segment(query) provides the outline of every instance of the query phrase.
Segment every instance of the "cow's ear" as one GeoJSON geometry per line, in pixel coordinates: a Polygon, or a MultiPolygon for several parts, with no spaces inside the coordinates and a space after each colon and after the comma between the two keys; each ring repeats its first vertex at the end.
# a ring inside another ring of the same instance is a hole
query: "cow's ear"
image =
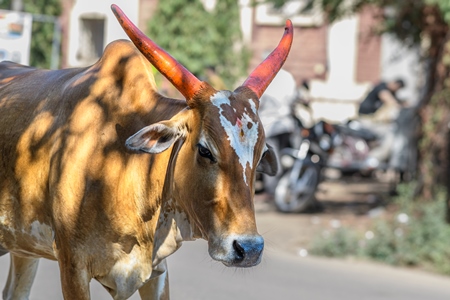
{"type": "Polygon", "coordinates": [[[176,142],[182,135],[181,129],[172,122],[168,121],[153,124],[142,129],[127,139],[126,146],[131,149],[151,153],[158,153],[162,152],[166,150],[176,142]]]}
{"type": "Polygon", "coordinates": [[[276,175],[278,171],[278,167],[277,158],[274,150],[271,145],[266,144],[267,148],[262,157],[258,165],[256,170],[259,172],[264,173],[270,176],[272,176],[276,175]]]}

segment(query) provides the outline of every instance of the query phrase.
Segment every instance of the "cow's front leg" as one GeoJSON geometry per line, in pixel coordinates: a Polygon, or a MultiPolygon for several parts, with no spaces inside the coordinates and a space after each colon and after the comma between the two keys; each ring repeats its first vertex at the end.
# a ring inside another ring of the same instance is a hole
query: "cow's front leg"
{"type": "Polygon", "coordinates": [[[151,279],[144,285],[139,289],[139,293],[142,300],[170,300],[169,293],[169,280],[167,264],[165,258],[154,270],[153,268],[151,279]]]}
{"type": "Polygon", "coordinates": [[[10,266],[7,282],[3,291],[3,300],[16,300],[29,299],[29,296],[31,289],[36,273],[38,267],[39,259],[35,258],[27,258],[16,256],[12,254],[9,256],[11,257],[10,266]]]}
{"type": "Polygon", "coordinates": [[[61,276],[61,282],[63,294],[65,300],[70,300],[74,299],[79,300],[90,300],[90,294],[89,285],[90,279],[88,272],[84,266],[80,266],[74,261],[67,260],[63,261],[59,261],[60,272],[61,276]]]}

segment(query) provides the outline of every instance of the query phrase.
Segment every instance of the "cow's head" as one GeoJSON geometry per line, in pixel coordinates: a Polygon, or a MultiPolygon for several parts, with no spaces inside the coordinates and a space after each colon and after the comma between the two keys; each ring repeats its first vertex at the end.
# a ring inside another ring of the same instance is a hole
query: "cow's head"
{"type": "Polygon", "coordinates": [[[244,83],[234,91],[217,91],[207,83],[199,80],[179,63],[136,28],[117,6],[112,5],[113,10],[125,31],[140,51],[186,98],[187,108],[169,120],[156,123],[142,129],[128,139],[127,146],[133,149],[153,153],[161,153],[176,144],[181,146],[173,151],[178,151],[173,172],[173,197],[188,217],[198,236],[208,239],[210,256],[228,266],[249,267],[259,263],[264,245],[263,238],[257,233],[253,203],[255,172],[259,171],[274,175],[277,167],[274,151],[265,142],[264,130],[258,115],[259,99],[286,59],[292,42],[293,30],[291,22],[287,21],[284,35],[277,48],[255,69],[244,83]]]}

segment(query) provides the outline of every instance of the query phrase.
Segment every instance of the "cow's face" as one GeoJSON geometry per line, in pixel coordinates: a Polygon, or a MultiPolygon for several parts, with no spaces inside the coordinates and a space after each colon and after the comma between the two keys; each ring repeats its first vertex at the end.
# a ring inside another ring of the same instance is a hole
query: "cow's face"
{"type": "Polygon", "coordinates": [[[170,120],[151,125],[143,129],[128,139],[127,144],[130,148],[151,153],[158,153],[166,150],[180,139],[182,144],[179,149],[173,148],[178,153],[172,162],[173,168],[171,196],[186,214],[190,223],[198,237],[202,237],[209,241],[209,252],[212,258],[222,262],[228,266],[248,267],[259,263],[264,245],[263,238],[257,233],[253,201],[255,173],[257,169],[272,175],[276,173],[276,158],[270,147],[266,145],[263,127],[257,113],[258,100],[254,92],[242,86],[235,91],[216,91],[205,83],[205,87],[199,96],[208,100],[197,100],[197,105],[178,114],[170,120]]]}
{"type": "Polygon", "coordinates": [[[192,212],[201,223],[202,231],[208,239],[209,251],[211,257],[229,266],[249,267],[259,263],[264,245],[263,238],[257,233],[253,201],[255,174],[258,167],[270,174],[276,173],[276,163],[275,154],[266,146],[263,127],[257,113],[258,105],[258,99],[244,88],[240,88],[234,92],[224,91],[217,92],[209,97],[210,101],[205,111],[199,136],[195,138],[197,151],[195,158],[196,168],[201,175],[200,179],[206,184],[207,193],[195,199],[191,199],[198,209],[192,212]]]}
{"type": "Polygon", "coordinates": [[[265,143],[264,131],[257,113],[259,99],[285,61],[292,42],[293,30],[291,22],[287,21],[284,36],[277,47],[249,76],[242,86],[233,91],[216,91],[209,84],[200,81],[182,65],[137,29],[116,5],[112,9],[125,31],[140,51],[186,98],[188,108],[174,116],[171,120],[163,121],[144,128],[128,139],[127,146],[132,149],[154,153],[159,153],[171,148],[173,154],[170,159],[171,196],[181,208],[187,215],[190,223],[198,235],[208,240],[211,258],[221,261],[228,266],[250,267],[259,263],[263,247],[263,240],[256,230],[253,201],[255,173],[257,169],[273,175],[277,171],[274,153],[265,143]]]}

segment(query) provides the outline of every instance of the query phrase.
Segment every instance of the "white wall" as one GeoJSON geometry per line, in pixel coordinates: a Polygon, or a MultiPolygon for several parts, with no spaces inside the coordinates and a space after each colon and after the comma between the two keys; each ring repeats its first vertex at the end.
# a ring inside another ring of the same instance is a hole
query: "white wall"
{"type": "MultiPolygon", "coordinates": [[[[350,16],[330,25],[327,42],[328,77],[325,81],[319,80],[311,82],[311,96],[315,98],[311,104],[315,119],[323,119],[334,122],[341,122],[358,117],[357,113],[360,102],[372,87],[370,83],[357,84],[355,78],[357,56],[358,16],[350,16]]],[[[398,40],[385,33],[382,37],[381,50],[381,80],[391,80],[401,77],[406,83],[406,88],[399,91],[398,97],[416,104],[420,95],[418,88],[420,86],[422,70],[418,49],[411,49],[404,47],[398,40]]]]}
{"type": "MultiPolygon", "coordinates": [[[[72,67],[82,66],[80,61],[77,58],[77,52],[80,47],[79,33],[80,27],[80,19],[83,15],[98,18],[105,18],[104,46],[113,41],[119,39],[126,39],[127,37],[123,30],[116,19],[110,8],[112,2],[109,0],[77,0],[74,5],[70,14],[69,29],[68,65],[72,67]]],[[[130,19],[133,23],[138,24],[139,10],[139,0],[116,0],[113,2],[120,7],[130,19]]]]}
{"type": "Polygon", "coordinates": [[[423,72],[422,64],[420,64],[419,49],[415,48],[411,49],[404,46],[391,35],[385,34],[382,38],[381,61],[381,74],[382,80],[392,80],[397,78],[401,78],[406,82],[406,87],[398,92],[398,97],[404,100],[406,100],[413,104],[419,100],[419,96],[418,86],[420,85],[421,75],[423,72]]]}
{"type": "Polygon", "coordinates": [[[326,81],[317,80],[310,83],[311,95],[314,99],[311,105],[315,119],[322,119],[333,122],[342,122],[346,120],[355,118],[357,113],[357,105],[368,89],[368,84],[359,84],[355,82],[356,74],[358,28],[359,16],[354,15],[342,19],[330,25],[328,32],[327,44],[328,75],[326,81]]]}

